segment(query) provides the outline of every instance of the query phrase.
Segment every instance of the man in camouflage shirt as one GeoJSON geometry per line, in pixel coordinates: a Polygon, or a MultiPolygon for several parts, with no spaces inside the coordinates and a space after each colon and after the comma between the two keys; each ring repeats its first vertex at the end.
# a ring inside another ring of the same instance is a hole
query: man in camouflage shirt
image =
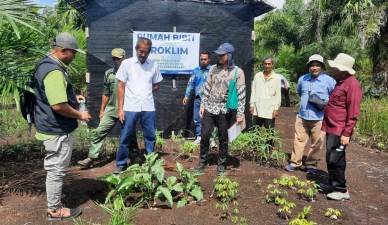
{"type": "MultiPolygon", "coordinates": [[[[117,115],[117,81],[115,77],[118,69],[122,62],[125,58],[125,50],[120,48],[116,48],[112,50],[112,59],[114,66],[105,72],[104,83],[101,106],[99,115],[100,121],[99,125],[93,132],[91,140],[91,146],[89,150],[89,153],[87,158],[78,162],[79,165],[86,168],[93,166],[94,161],[98,159],[104,141],[106,137],[115,125],[118,120],[117,115]]],[[[132,143],[133,148],[138,148],[137,144],[136,135],[132,143]]]]}

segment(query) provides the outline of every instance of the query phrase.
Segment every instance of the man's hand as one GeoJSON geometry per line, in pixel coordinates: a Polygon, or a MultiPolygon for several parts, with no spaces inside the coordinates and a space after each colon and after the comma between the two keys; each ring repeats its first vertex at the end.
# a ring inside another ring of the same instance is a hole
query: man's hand
{"type": "Polygon", "coordinates": [[[86,99],[84,96],[80,95],[76,95],[76,99],[79,104],[81,101],[85,101],[86,99]]]}
{"type": "Polygon", "coordinates": [[[236,118],[236,122],[239,124],[243,122],[243,118],[241,116],[237,116],[236,118]]]}
{"type": "Polygon", "coordinates": [[[118,110],[117,115],[119,120],[123,125],[124,121],[124,111],[122,110],[118,110]]]}
{"type": "Polygon", "coordinates": [[[188,97],[184,97],[182,102],[184,106],[185,105],[186,105],[188,101],[188,97]]]}
{"type": "Polygon", "coordinates": [[[86,111],[82,112],[80,112],[80,115],[79,120],[87,122],[89,122],[91,118],[91,115],[86,111]]]}
{"type": "Polygon", "coordinates": [[[199,113],[201,118],[203,118],[204,113],[205,111],[205,109],[202,105],[200,108],[200,112],[199,113]]]}
{"type": "Polygon", "coordinates": [[[277,118],[279,116],[279,112],[276,110],[274,110],[272,114],[273,118],[277,118]]]}
{"type": "Polygon", "coordinates": [[[250,109],[249,110],[252,115],[254,114],[255,110],[255,108],[254,107],[250,107],[250,109]]]}
{"type": "Polygon", "coordinates": [[[100,111],[99,116],[100,120],[104,115],[104,111],[100,111]]]}
{"type": "Polygon", "coordinates": [[[341,145],[348,145],[350,141],[350,137],[345,137],[347,136],[342,135],[340,139],[340,140],[341,145]]]}

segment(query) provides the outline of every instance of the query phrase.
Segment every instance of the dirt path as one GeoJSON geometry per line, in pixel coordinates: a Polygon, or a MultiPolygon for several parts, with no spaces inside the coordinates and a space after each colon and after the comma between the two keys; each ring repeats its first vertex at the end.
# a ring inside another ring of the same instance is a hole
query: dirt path
{"type": "MultiPolygon", "coordinates": [[[[350,144],[347,156],[348,161],[347,176],[351,200],[342,202],[327,201],[324,195],[319,194],[316,202],[312,203],[312,215],[310,219],[322,224],[369,224],[384,225],[388,224],[388,154],[375,152],[374,150],[365,148],[356,144],[350,144]],[[341,209],[344,213],[344,217],[340,220],[333,222],[323,216],[324,210],[329,207],[341,209]]],[[[3,188],[8,185],[8,191],[0,196],[0,224],[9,225],[16,225],[73,224],[70,222],[64,222],[48,223],[45,218],[45,205],[44,180],[45,176],[42,159],[28,162],[0,162],[0,184],[3,188]]],[[[287,173],[281,169],[261,167],[251,162],[241,161],[240,166],[227,171],[231,178],[236,180],[240,183],[239,200],[241,214],[248,218],[249,224],[260,225],[287,224],[287,222],[277,217],[275,206],[264,203],[265,188],[274,178],[287,173]],[[262,184],[257,186],[254,181],[261,178],[262,184]]],[[[205,201],[178,209],[161,207],[156,210],[140,209],[136,221],[136,225],[201,225],[232,224],[226,221],[219,221],[219,211],[214,208],[215,201],[209,197],[212,189],[215,176],[215,169],[212,165],[201,178],[201,183],[205,193],[205,201]]],[[[93,224],[107,224],[109,218],[107,214],[92,202],[103,200],[106,187],[103,183],[96,181],[96,177],[106,174],[114,170],[114,161],[104,166],[81,172],[76,166],[71,168],[64,190],[66,205],[73,206],[81,206],[83,210],[82,219],[93,224]]],[[[280,118],[277,125],[284,140],[284,150],[289,153],[292,149],[293,135],[293,122],[296,114],[290,109],[282,109],[280,118]]],[[[308,203],[301,200],[295,200],[297,207],[296,212],[308,203]]],[[[298,171],[293,174],[305,179],[305,173],[298,171]]],[[[165,156],[166,161],[172,163],[174,156],[165,156]]],[[[192,166],[196,162],[183,162],[187,168],[192,166]]],[[[326,170],[323,160],[318,167],[322,170],[326,170]]]]}

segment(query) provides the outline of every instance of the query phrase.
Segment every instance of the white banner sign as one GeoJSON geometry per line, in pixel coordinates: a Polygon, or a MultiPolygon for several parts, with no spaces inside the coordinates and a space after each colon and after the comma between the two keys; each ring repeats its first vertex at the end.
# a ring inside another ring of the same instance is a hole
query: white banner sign
{"type": "Polygon", "coordinates": [[[135,46],[139,37],[144,37],[150,39],[152,42],[152,46],[151,53],[149,57],[158,62],[161,72],[165,74],[190,74],[194,68],[198,66],[199,57],[200,39],[200,34],[198,33],[160,32],[134,31],[133,36],[133,55],[136,56],[135,46]]]}

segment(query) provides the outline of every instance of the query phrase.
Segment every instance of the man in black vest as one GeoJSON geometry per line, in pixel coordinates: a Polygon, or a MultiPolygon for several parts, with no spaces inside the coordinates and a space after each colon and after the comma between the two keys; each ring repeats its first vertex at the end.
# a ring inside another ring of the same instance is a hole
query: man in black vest
{"type": "Polygon", "coordinates": [[[33,84],[36,95],[36,102],[34,114],[36,130],[36,139],[43,141],[46,151],[46,156],[44,160],[44,167],[47,172],[46,181],[46,189],[48,206],[47,215],[47,220],[55,220],[70,219],[78,216],[81,212],[79,208],[72,209],[63,207],[61,203],[63,180],[66,170],[70,163],[71,158],[73,138],[72,133],[78,126],[77,119],[84,121],[88,121],[92,118],[88,112],[81,112],[77,110],[78,108],[77,98],[65,67],[73,61],[77,52],[83,52],[79,48],[76,39],[67,32],[58,34],[48,55],[39,62],[34,77],[33,84]]]}

